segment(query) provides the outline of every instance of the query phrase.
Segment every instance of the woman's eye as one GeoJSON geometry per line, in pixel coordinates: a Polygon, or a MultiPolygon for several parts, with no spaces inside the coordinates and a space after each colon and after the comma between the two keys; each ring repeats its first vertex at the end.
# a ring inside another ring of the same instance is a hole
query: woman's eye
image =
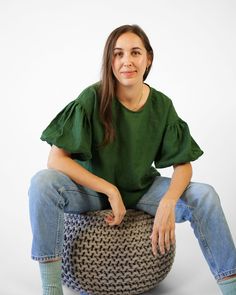
{"type": "Polygon", "coordinates": [[[123,55],[123,53],[121,52],[118,52],[114,53],[114,56],[117,57],[122,57],[123,55]]]}
{"type": "MultiPolygon", "coordinates": [[[[121,51],[117,52],[114,52],[114,57],[119,57],[119,58],[123,57],[124,53],[121,51]]],[[[132,51],[131,54],[133,56],[137,56],[141,54],[139,51],[132,51]]]]}
{"type": "Polygon", "coordinates": [[[142,54],[138,51],[134,51],[133,50],[132,55],[136,56],[142,54]]]}

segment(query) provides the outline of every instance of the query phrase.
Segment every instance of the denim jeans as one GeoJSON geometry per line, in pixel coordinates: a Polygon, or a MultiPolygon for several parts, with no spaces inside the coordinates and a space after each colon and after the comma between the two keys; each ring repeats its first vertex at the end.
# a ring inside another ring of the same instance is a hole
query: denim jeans
{"type": "MultiPolygon", "coordinates": [[[[32,178],[29,190],[29,199],[30,217],[33,235],[32,250],[32,258],[41,262],[62,256],[63,244],[64,212],[69,213],[82,213],[87,211],[100,210],[110,208],[107,197],[77,184],[68,177],[62,173],[51,169],[47,169],[39,172],[32,178]]],[[[192,227],[200,245],[202,251],[212,273],[217,280],[236,273],[236,251],[232,237],[222,210],[219,198],[213,187],[207,184],[191,182],[186,189],[177,203],[176,208],[176,223],[190,221],[192,227]]],[[[139,201],[134,208],[148,213],[153,216],[155,215],[158,205],[168,188],[170,183],[170,178],[159,176],[158,175],[152,185],[139,201]]]]}

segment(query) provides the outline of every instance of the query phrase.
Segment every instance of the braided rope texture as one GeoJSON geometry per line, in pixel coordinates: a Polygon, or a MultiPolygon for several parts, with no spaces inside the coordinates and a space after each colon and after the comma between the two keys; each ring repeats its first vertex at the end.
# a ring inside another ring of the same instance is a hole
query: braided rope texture
{"type": "Polygon", "coordinates": [[[158,283],[164,279],[171,269],[174,260],[175,252],[175,248],[173,245],[170,250],[163,255],[159,253],[155,258],[152,253],[150,236],[153,224],[153,217],[141,211],[133,210],[129,209],[121,224],[116,226],[108,226],[103,218],[112,211],[106,210],[90,212],[83,214],[65,214],[65,224],[63,254],[62,267],[62,281],[66,286],[82,293],[85,292],[92,295],[125,295],[140,294],[155,287],[158,283]]]}

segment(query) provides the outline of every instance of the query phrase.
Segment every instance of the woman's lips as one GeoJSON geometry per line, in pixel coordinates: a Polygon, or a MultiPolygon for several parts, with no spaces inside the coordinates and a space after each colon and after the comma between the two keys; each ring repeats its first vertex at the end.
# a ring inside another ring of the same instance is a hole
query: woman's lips
{"type": "Polygon", "coordinates": [[[136,73],[136,71],[125,71],[121,72],[122,75],[126,77],[131,77],[135,75],[136,73]]]}

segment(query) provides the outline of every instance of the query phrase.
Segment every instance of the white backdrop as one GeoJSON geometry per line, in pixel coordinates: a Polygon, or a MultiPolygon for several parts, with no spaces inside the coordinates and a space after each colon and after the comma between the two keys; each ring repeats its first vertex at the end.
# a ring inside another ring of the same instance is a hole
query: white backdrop
{"type": "MultiPolygon", "coordinates": [[[[234,238],[236,237],[235,155],[236,147],[235,132],[236,120],[235,116],[236,98],[236,2],[232,0],[148,0],[144,1],[126,0],[113,1],[109,0],[91,1],[68,0],[28,1],[0,0],[0,84],[1,105],[0,112],[1,136],[1,171],[1,201],[0,230],[1,234],[0,269],[0,295],[25,295],[40,294],[40,284],[37,263],[30,260],[31,234],[28,213],[28,200],[27,193],[30,177],[38,170],[45,167],[49,146],[39,140],[42,131],[57,112],[80,93],[85,87],[99,80],[102,51],[105,41],[111,31],[118,26],[125,24],[139,24],[147,33],[155,52],[153,68],[146,82],[163,92],[172,99],[179,114],[189,125],[193,136],[205,153],[199,160],[193,163],[194,171],[193,180],[212,184],[218,192],[234,238]]],[[[218,294],[218,290],[203,258],[197,243],[188,224],[177,225],[177,255],[173,270],[166,280],[158,294],[188,294],[193,288],[197,294],[218,294]]],[[[171,170],[167,169],[160,172],[165,175],[170,175],[171,170]]]]}

